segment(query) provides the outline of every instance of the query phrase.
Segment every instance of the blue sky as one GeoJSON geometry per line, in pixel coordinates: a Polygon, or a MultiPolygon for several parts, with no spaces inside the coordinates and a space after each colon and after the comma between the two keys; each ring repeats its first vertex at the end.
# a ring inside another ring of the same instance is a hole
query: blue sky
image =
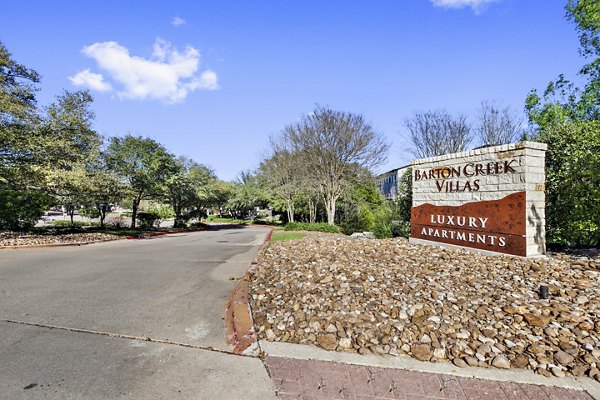
{"type": "Polygon", "coordinates": [[[63,90],[90,88],[94,96],[95,130],[106,136],[132,134],[152,137],[172,151],[213,167],[221,179],[232,180],[242,170],[256,167],[267,148],[268,137],[312,110],[316,104],[364,115],[391,143],[388,161],[377,173],[409,163],[411,159],[403,121],[415,111],[442,109],[470,116],[473,121],[482,100],[495,100],[522,113],[525,96],[533,88],[541,90],[561,73],[573,79],[583,62],[579,56],[577,35],[572,23],[565,19],[564,0],[411,0],[170,1],[166,2],[118,1],[23,1],[3,3],[0,19],[0,38],[19,62],[37,70],[42,76],[38,103],[45,105],[63,90]]]}

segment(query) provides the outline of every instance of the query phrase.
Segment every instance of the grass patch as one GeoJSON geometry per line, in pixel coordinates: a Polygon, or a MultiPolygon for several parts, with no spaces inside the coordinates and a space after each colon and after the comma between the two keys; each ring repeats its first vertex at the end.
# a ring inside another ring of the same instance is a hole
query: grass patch
{"type": "Polygon", "coordinates": [[[273,231],[270,242],[270,244],[274,243],[278,241],[291,240],[295,240],[303,238],[305,234],[298,232],[273,231]]]}
{"type": "Polygon", "coordinates": [[[119,236],[130,236],[139,235],[147,233],[153,233],[162,232],[164,231],[150,230],[108,230],[104,231],[100,231],[100,232],[112,235],[119,236]]]}
{"type": "Polygon", "coordinates": [[[330,225],[326,223],[313,223],[293,222],[289,222],[285,227],[285,231],[314,231],[332,233],[339,233],[339,227],[334,225],[330,225]]]}

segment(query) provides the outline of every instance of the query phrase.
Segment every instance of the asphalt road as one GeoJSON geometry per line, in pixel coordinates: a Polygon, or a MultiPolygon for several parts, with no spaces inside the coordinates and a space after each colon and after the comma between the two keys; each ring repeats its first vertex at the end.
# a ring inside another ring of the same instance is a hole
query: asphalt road
{"type": "Polygon", "coordinates": [[[0,399],[274,399],[274,389],[260,360],[228,354],[223,321],[225,303],[237,281],[244,273],[266,237],[266,228],[242,228],[172,235],[146,240],[107,242],[87,246],[5,251],[0,251],[0,399]],[[156,343],[145,339],[163,340],[169,343],[156,343]]]}

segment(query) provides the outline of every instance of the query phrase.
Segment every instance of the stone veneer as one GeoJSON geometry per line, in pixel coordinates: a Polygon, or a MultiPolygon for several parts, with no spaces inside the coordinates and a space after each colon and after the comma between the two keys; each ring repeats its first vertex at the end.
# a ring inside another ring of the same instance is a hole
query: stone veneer
{"type": "MultiPolygon", "coordinates": [[[[511,144],[482,148],[464,152],[416,160],[412,162],[413,184],[413,226],[415,222],[415,207],[444,206],[444,210],[465,207],[471,209],[486,206],[488,210],[495,206],[493,214],[486,214],[490,221],[505,214],[506,207],[514,209],[514,204],[498,205],[499,201],[517,193],[524,194],[524,221],[512,221],[518,224],[526,224],[518,236],[524,238],[518,253],[481,245],[478,249],[527,256],[540,256],[545,254],[545,156],[546,144],[531,142],[522,142],[511,144]],[[476,172],[477,164],[482,166],[476,172]]],[[[418,243],[433,241],[437,244],[444,240],[430,237],[426,240],[414,237],[419,235],[414,230],[411,234],[411,242],[418,243]]],[[[491,232],[501,236],[504,232],[491,232]]],[[[491,233],[480,229],[479,233],[491,233]]]]}

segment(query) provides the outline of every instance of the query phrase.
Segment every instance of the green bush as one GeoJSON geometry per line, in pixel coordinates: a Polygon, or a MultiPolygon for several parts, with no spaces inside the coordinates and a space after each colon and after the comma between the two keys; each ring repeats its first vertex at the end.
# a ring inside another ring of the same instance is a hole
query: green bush
{"type": "Polygon", "coordinates": [[[600,121],[579,121],[552,126],[543,131],[538,140],[548,144],[548,150],[546,154],[546,219],[547,243],[575,246],[597,246],[600,241],[600,121]]]}
{"type": "Polygon", "coordinates": [[[141,212],[138,212],[136,218],[139,224],[141,229],[149,229],[154,227],[161,219],[159,214],[155,212],[145,211],[141,212]]]}
{"type": "Polygon", "coordinates": [[[394,237],[400,237],[409,238],[411,231],[411,226],[409,221],[392,221],[391,223],[392,235],[394,237]]]}
{"type": "Polygon", "coordinates": [[[339,233],[340,230],[339,227],[325,223],[311,223],[295,222],[291,222],[285,225],[285,231],[314,231],[332,233],[339,233]]]}
{"type": "Polygon", "coordinates": [[[390,221],[384,220],[377,220],[374,224],[373,233],[376,238],[379,239],[391,238],[393,235],[392,224],[388,222],[390,221]]]}
{"type": "Polygon", "coordinates": [[[60,228],[82,228],[86,226],[90,226],[90,224],[82,221],[73,221],[73,223],[72,224],[70,220],[56,220],[52,222],[53,227],[60,228]]]}
{"type": "Polygon", "coordinates": [[[31,229],[43,215],[45,210],[48,209],[52,202],[52,198],[45,193],[36,191],[26,190],[10,190],[0,189],[0,229],[18,230],[31,229]]]}

